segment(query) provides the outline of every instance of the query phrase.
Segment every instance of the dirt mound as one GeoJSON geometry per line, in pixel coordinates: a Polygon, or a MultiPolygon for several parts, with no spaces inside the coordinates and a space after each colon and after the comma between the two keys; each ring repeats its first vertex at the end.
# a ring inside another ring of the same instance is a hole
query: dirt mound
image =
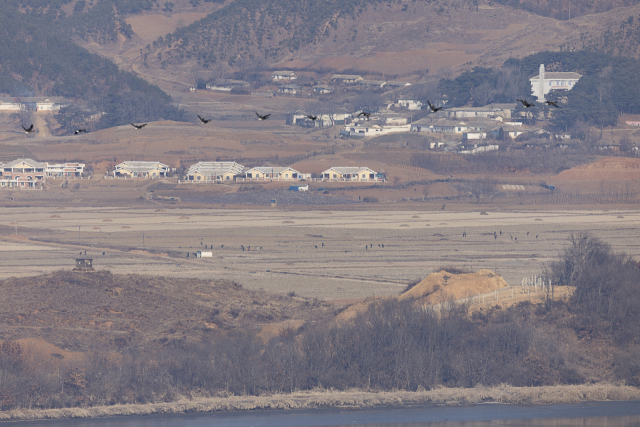
{"type": "Polygon", "coordinates": [[[456,300],[491,291],[508,286],[507,282],[501,277],[489,270],[481,270],[476,273],[460,274],[455,274],[442,270],[443,271],[431,274],[415,286],[400,296],[399,300],[410,299],[418,300],[423,303],[436,304],[453,299],[456,300]]]}
{"type": "Polygon", "coordinates": [[[624,158],[612,157],[614,158],[605,158],[593,163],[572,168],[564,171],[557,175],[555,179],[568,180],[588,180],[592,181],[603,180],[637,180],[640,175],[640,159],[624,158]]]}
{"type": "Polygon", "coordinates": [[[508,286],[507,282],[501,277],[489,270],[484,269],[474,273],[458,274],[450,273],[444,270],[431,274],[409,290],[399,296],[369,298],[364,301],[354,303],[341,312],[336,318],[336,322],[345,322],[351,320],[359,313],[366,311],[371,304],[386,299],[396,298],[400,300],[411,299],[422,305],[427,304],[434,305],[445,301],[456,300],[491,291],[508,286]]]}

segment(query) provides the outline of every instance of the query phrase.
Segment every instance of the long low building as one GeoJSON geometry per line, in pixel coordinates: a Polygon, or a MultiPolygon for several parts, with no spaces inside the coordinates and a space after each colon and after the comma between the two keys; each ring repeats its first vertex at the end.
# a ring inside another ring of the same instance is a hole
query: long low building
{"type": "Polygon", "coordinates": [[[155,178],[166,177],[170,169],[169,166],[157,161],[126,161],[117,165],[112,173],[114,177],[126,177],[151,179],[155,178]]]}
{"type": "Polygon", "coordinates": [[[321,174],[323,180],[350,181],[376,181],[384,179],[382,175],[367,167],[333,167],[324,171],[321,174]]]}
{"type": "Polygon", "coordinates": [[[276,167],[265,166],[261,167],[255,167],[245,172],[245,178],[252,179],[266,179],[289,180],[298,180],[302,178],[300,172],[290,167],[276,167]]]}
{"type": "Polygon", "coordinates": [[[199,162],[189,167],[185,179],[190,182],[208,182],[229,181],[233,181],[235,177],[243,173],[244,168],[245,167],[235,162],[199,162]]]}

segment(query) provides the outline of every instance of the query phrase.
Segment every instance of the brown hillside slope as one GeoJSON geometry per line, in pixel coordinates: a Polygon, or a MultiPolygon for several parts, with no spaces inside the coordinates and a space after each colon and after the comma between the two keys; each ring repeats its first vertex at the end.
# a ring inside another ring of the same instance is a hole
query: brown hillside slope
{"type": "Polygon", "coordinates": [[[599,160],[593,163],[572,168],[559,173],[556,178],[560,180],[587,180],[591,181],[604,180],[632,180],[637,181],[640,177],[640,159],[612,157],[599,160]]]}
{"type": "Polygon", "coordinates": [[[111,346],[140,345],[162,339],[184,338],[197,340],[212,332],[240,328],[260,329],[265,324],[282,323],[287,320],[297,320],[323,319],[330,311],[327,304],[258,291],[248,291],[233,282],[221,280],[206,280],[111,274],[107,271],[84,273],[61,271],[52,274],[33,277],[16,278],[0,281],[0,340],[19,340],[29,338],[41,338],[63,349],[71,351],[86,351],[90,345],[101,343],[111,346]]]}

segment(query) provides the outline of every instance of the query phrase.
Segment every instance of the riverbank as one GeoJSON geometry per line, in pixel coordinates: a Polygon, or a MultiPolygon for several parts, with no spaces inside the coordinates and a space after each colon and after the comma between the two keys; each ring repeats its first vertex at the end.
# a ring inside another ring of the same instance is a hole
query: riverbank
{"type": "Polygon", "coordinates": [[[486,402],[509,404],[548,404],[577,403],[589,401],[613,401],[640,400],[640,388],[609,384],[588,385],[532,387],[514,387],[505,385],[494,387],[479,386],[471,389],[449,388],[440,388],[432,390],[377,392],[356,390],[344,391],[323,390],[301,391],[288,394],[277,394],[257,396],[201,397],[183,397],[175,401],[150,404],[137,404],[38,410],[40,409],[19,409],[8,411],[0,411],[0,421],[38,420],[46,419],[81,418],[161,414],[175,414],[236,411],[309,409],[322,408],[371,408],[379,406],[405,406],[430,404],[437,405],[472,405],[486,402]]]}

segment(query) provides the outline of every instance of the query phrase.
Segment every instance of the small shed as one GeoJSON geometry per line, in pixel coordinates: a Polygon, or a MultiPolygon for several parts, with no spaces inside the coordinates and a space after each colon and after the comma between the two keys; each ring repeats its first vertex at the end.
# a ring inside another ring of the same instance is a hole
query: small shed
{"type": "Polygon", "coordinates": [[[213,253],[210,251],[197,251],[196,254],[196,258],[211,257],[213,256],[213,253]]]}

